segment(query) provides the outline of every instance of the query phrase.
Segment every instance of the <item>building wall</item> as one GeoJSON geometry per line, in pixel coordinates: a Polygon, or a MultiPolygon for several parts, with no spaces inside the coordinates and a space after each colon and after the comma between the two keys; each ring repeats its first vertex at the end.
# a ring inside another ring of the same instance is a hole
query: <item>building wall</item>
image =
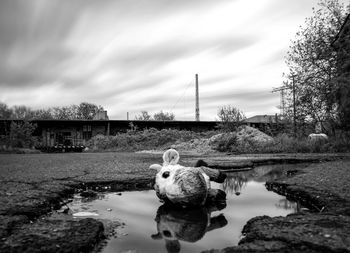
{"type": "Polygon", "coordinates": [[[86,145],[86,142],[92,137],[100,134],[103,135],[114,135],[118,133],[125,132],[133,127],[139,130],[148,128],[165,129],[189,130],[198,132],[203,131],[212,130],[216,128],[218,122],[206,122],[178,121],[127,121],[93,120],[88,121],[70,120],[36,120],[35,122],[38,126],[35,134],[41,138],[42,145],[50,147],[58,145],[86,145]]]}
{"type": "MultiPolygon", "coordinates": [[[[33,135],[37,136],[42,146],[51,147],[61,144],[62,145],[85,145],[90,138],[99,134],[106,135],[115,135],[118,133],[125,132],[130,129],[132,126],[139,130],[150,128],[163,129],[172,129],[196,131],[196,132],[212,130],[216,129],[218,122],[212,121],[202,121],[198,122],[194,121],[138,121],[116,120],[35,120],[30,121],[37,126],[33,135]]],[[[0,120],[0,136],[8,134],[12,120],[0,120]]]]}
{"type": "Polygon", "coordinates": [[[54,126],[50,127],[46,127],[42,129],[42,131],[41,138],[42,138],[41,142],[43,146],[50,146],[63,145],[72,146],[85,145],[86,140],[83,139],[83,133],[82,128],[74,126],[66,126],[62,127],[58,126],[54,126]]]}

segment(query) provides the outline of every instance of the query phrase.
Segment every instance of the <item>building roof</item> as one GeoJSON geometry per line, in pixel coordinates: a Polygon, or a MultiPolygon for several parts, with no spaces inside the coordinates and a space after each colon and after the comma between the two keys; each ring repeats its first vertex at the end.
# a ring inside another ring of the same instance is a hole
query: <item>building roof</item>
{"type": "Polygon", "coordinates": [[[244,122],[251,123],[276,123],[276,116],[274,115],[255,115],[255,116],[245,119],[244,122]]]}

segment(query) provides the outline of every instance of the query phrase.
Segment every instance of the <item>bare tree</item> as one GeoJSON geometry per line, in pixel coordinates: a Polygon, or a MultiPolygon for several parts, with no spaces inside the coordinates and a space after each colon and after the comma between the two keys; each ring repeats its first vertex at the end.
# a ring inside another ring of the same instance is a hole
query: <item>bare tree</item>
{"type": "Polygon", "coordinates": [[[93,103],[81,102],[77,108],[77,118],[80,119],[93,119],[95,115],[96,115],[98,111],[103,111],[104,109],[101,105],[91,104],[93,103]]]}
{"type": "Polygon", "coordinates": [[[70,105],[72,106],[56,107],[52,108],[52,111],[53,119],[64,120],[68,120],[77,119],[77,106],[75,105],[70,105]]]}
{"type": "Polygon", "coordinates": [[[217,115],[219,119],[221,122],[219,126],[219,127],[225,131],[234,131],[238,128],[237,127],[241,125],[243,120],[246,118],[244,114],[241,110],[236,107],[230,105],[226,105],[218,109],[218,111],[217,115]]]}
{"type": "Polygon", "coordinates": [[[12,107],[12,111],[13,113],[12,115],[14,119],[17,119],[28,120],[32,119],[34,115],[34,111],[29,107],[22,105],[18,106],[16,105],[12,107]]]}
{"type": "Polygon", "coordinates": [[[154,114],[153,116],[154,120],[161,121],[171,121],[175,120],[175,115],[173,113],[169,112],[163,112],[162,110],[159,112],[154,114]]]}
{"type": "Polygon", "coordinates": [[[12,118],[13,114],[12,109],[8,107],[5,103],[0,102],[0,119],[8,119],[12,118]]]}
{"type": "Polygon", "coordinates": [[[141,111],[141,113],[135,116],[135,120],[140,120],[147,121],[152,120],[152,116],[150,115],[149,114],[147,111],[141,111]]]}

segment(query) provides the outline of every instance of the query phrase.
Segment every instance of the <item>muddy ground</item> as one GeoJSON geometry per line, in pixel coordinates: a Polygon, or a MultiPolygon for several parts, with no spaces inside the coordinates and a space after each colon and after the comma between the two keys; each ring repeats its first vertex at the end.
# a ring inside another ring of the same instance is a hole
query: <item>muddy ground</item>
{"type": "MultiPolygon", "coordinates": [[[[104,229],[101,223],[93,219],[86,219],[75,221],[57,217],[53,219],[46,215],[54,209],[60,208],[70,195],[79,189],[84,189],[92,185],[101,185],[118,191],[127,190],[148,189],[152,188],[155,172],[147,168],[153,163],[162,163],[160,154],[110,153],[66,153],[60,154],[0,155],[0,252],[90,252],[104,237],[104,229]]],[[[247,223],[243,230],[245,236],[238,246],[221,249],[213,249],[207,252],[350,252],[350,240],[348,235],[350,231],[350,156],[346,154],[336,155],[281,155],[220,156],[216,155],[196,156],[191,155],[183,156],[181,160],[184,165],[193,165],[199,158],[207,161],[210,166],[223,169],[236,169],[247,168],[259,165],[287,162],[315,162],[301,171],[286,171],[284,179],[267,183],[267,188],[293,199],[298,199],[314,212],[293,214],[283,218],[279,217],[271,218],[266,216],[254,218],[247,223]]]]}

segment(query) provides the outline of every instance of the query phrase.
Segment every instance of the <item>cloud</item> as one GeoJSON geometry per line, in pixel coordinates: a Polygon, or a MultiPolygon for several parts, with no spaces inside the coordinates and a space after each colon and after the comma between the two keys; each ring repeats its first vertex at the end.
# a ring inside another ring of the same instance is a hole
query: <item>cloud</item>
{"type": "Polygon", "coordinates": [[[278,50],[274,52],[271,52],[270,55],[265,58],[263,64],[267,64],[265,65],[271,64],[275,64],[277,62],[283,61],[287,51],[286,49],[281,49],[283,50],[278,50]]]}
{"type": "Polygon", "coordinates": [[[218,107],[226,105],[231,105],[240,108],[246,107],[249,105],[253,105],[257,108],[262,105],[266,101],[274,101],[276,104],[276,94],[272,94],[269,90],[257,90],[253,91],[249,90],[229,91],[225,90],[224,92],[213,94],[206,94],[201,96],[200,99],[201,107],[206,105],[218,107]]]}
{"type": "Polygon", "coordinates": [[[132,47],[122,52],[117,52],[105,65],[114,65],[122,71],[127,70],[133,72],[147,71],[159,68],[174,61],[181,59],[188,58],[206,51],[212,50],[222,55],[226,55],[241,50],[254,44],[255,38],[253,37],[225,36],[227,37],[221,37],[209,40],[189,40],[183,39],[175,40],[165,40],[160,43],[144,47],[141,46],[136,48],[132,47]]]}
{"type": "Polygon", "coordinates": [[[270,94],[271,87],[281,83],[283,56],[296,29],[307,15],[311,12],[311,7],[317,0],[308,1],[298,0],[291,2],[276,0],[263,0],[259,1],[231,0],[214,1],[210,0],[99,0],[74,0],[70,1],[50,0],[34,0],[30,1],[12,0],[2,0],[0,4],[0,99],[11,105],[24,103],[37,108],[77,103],[84,101],[100,104],[109,110],[110,117],[114,119],[125,118],[126,112],[135,113],[142,110],[153,112],[164,110],[173,110],[180,118],[189,118],[190,113],[194,114],[194,74],[199,73],[201,114],[203,119],[213,119],[218,106],[230,103],[251,112],[270,112],[275,110],[272,105],[278,103],[278,94],[270,94]]]}
{"type": "Polygon", "coordinates": [[[75,8],[71,9],[67,4],[56,1],[19,1],[3,0],[0,4],[0,52],[2,56],[0,62],[0,86],[9,86],[19,88],[25,86],[39,86],[46,82],[54,80],[59,77],[61,72],[64,61],[72,55],[71,51],[62,44],[64,40],[70,31],[71,25],[78,18],[75,14],[75,8]]]}
{"type": "Polygon", "coordinates": [[[64,62],[73,54],[68,50],[58,46],[50,48],[46,48],[34,55],[28,59],[16,64],[9,64],[4,61],[0,62],[0,82],[1,86],[8,86],[19,89],[23,87],[30,86],[34,88],[42,85],[48,82],[56,80],[60,78],[64,69],[64,62]]]}

